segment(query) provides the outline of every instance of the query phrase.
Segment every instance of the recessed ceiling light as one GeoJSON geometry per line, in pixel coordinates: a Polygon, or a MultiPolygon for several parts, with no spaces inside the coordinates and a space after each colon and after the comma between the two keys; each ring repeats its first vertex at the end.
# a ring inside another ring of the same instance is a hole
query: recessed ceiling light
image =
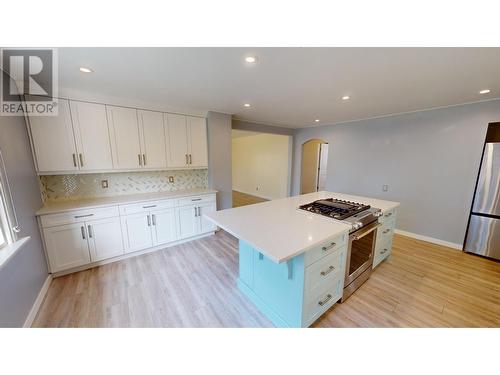
{"type": "Polygon", "coordinates": [[[244,106],[244,107],[248,107],[247,108],[251,106],[249,103],[245,103],[244,106]]]}
{"type": "Polygon", "coordinates": [[[350,98],[350,96],[346,95],[342,97],[342,100],[346,101],[344,100],[349,100],[350,98]]]}
{"type": "Polygon", "coordinates": [[[257,60],[258,59],[254,56],[247,56],[246,58],[245,56],[245,61],[248,63],[255,63],[257,60]]]}
{"type": "Polygon", "coordinates": [[[84,73],[92,73],[93,71],[92,69],[84,67],[80,67],[79,70],[84,73]]]}
{"type": "Polygon", "coordinates": [[[318,119],[313,120],[316,122],[320,122],[320,120],[318,119]]]}
{"type": "Polygon", "coordinates": [[[479,94],[487,94],[491,92],[491,90],[489,89],[484,89],[480,91],[479,90],[479,94]]]}

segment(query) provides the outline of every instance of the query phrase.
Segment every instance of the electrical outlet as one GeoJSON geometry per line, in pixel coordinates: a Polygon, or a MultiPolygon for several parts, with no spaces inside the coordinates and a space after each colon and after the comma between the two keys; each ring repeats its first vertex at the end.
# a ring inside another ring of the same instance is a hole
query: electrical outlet
{"type": "Polygon", "coordinates": [[[256,191],[260,190],[259,189],[258,185],[256,188],[256,191]]]}
{"type": "Polygon", "coordinates": [[[106,189],[104,188],[108,188],[108,180],[101,180],[101,188],[106,189]]]}
{"type": "Polygon", "coordinates": [[[174,176],[169,176],[168,179],[169,183],[174,183],[174,176]]]}
{"type": "Polygon", "coordinates": [[[384,184],[383,186],[382,184],[382,191],[387,192],[388,190],[388,185],[384,184]]]}

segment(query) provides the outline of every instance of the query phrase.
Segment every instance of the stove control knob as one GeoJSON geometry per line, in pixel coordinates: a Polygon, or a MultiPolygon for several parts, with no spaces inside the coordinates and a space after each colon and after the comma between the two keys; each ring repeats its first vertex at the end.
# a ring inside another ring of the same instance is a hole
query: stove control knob
{"type": "Polygon", "coordinates": [[[352,224],[353,229],[357,230],[358,229],[362,227],[364,225],[360,222],[356,222],[352,224]]]}
{"type": "Polygon", "coordinates": [[[374,216],[377,217],[383,216],[382,215],[382,211],[376,211],[378,212],[374,212],[374,216]]]}

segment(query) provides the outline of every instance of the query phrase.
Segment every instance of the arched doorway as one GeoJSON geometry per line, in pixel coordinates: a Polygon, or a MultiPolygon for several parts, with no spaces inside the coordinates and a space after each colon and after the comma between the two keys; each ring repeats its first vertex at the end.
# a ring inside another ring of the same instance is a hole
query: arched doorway
{"type": "Polygon", "coordinates": [[[320,191],[325,189],[328,152],[328,144],[326,141],[318,139],[312,139],[302,144],[301,176],[301,194],[305,194],[320,191]]]}

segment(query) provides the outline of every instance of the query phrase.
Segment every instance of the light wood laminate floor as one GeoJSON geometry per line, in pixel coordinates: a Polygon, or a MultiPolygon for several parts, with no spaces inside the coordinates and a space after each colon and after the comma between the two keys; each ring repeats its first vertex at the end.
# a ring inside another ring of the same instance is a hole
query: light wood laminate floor
{"type": "Polygon", "coordinates": [[[266,199],[243,193],[237,191],[233,191],[232,193],[233,207],[238,207],[258,203],[264,202],[268,201],[266,199]]]}
{"type": "MultiPolygon", "coordinates": [[[[225,232],[220,231],[214,235],[173,247],[54,279],[37,317],[34,323],[34,327],[272,327],[271,323],[254,307],[236,287],[238,267],[237,240],[225,232]]],[[[376,269],[369,280],[344,303],[335,305],[315,323],[314,327],[500,327],[500,263],[463,253],[459,251],[396,235],[394,240],[393,255],[376,269]]]]}

